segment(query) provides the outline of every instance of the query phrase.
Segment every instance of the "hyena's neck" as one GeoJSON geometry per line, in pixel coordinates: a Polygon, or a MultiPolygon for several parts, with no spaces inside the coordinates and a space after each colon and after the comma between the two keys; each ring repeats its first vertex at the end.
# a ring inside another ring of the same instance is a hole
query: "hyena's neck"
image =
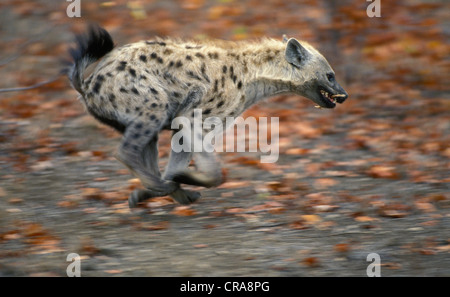
{"type": "Polygon", "coordinates": [[[284,51],[285,46],[282,42],[274,40],[266,40],[259,44],[250,44],[238,50],[237,54],[241,56],[241,62],[236,64],[237,70],[244,73],[246,77],[244,84],[245,96],[245,109],[260,101],[279,94],[291,92],[291,82],[282,78],[288,74],[282,72],[285,68],[284,51]]]}

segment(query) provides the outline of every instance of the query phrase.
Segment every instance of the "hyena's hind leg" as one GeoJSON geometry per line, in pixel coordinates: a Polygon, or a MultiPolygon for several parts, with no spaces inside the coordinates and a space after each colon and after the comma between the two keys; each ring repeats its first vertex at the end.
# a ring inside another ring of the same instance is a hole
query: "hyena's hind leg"
{"type": "MultiPolygon", "coordinates": [[[[141,160],[149,174],[159,178],[161,177],[158,164],[158,149],[157,145],[158,137],[156,134],[155,136],[145,147],[142,152],[142,156],[141,160]]],[[[145,189],[137,189],[132,192],[129,198],[129,207],[131,208],[136,207],[138,203],[153,197],[165,196],[165,193],[159,192],[153,190],[145,189]]]]}
{"type": "MultiPolygon", "coordinates": [[[[194,191],[184,190],[180,188],[178,183],[171,182],[167,176],[171,176],[170,170],[165,173],[164,181],[171,189],[167,191],[162,190],[158,187],[154,187],[152,183],[144,190],[135,190],[129,198],[129,207],[135,207],[138,203],[153,197],[169,195],[174,199],[181,204],[189,204],[200,198],[200,193],[194,191]]],[[[161,122],[171,122],[176,115],[188,110],[197,104],[201,100],[203,93],[199,87],[194,86],[183,101],[166,111],[166,118],[161,122]]],[[[153,140],[148,143],[142,152],[142,162],[147,169],[149,174],[160,179],[160,174],[158,164],[157,134],[161,128],[158,128],[153,140]]],[[[187,168],[192,157],[190,153],[175,153],[172,149],[167,168],[178,171],[187,168]]],[[[138,131],[131,133],[133,139],[141,137],[141,133],[138,131]]],[[[154,134],[147,128],[144,133],[146,135],[154,134]]],[[[138,124],[134,128],[138,130],[142,129],[142,125],[138,124]]],[[[124,144],[128,140],[124,140],[124,144]]]]}
{"type": "MultiPolygon", "coordinates": [[[[177,153],[171,151],[168,165],[164,175],[164,180],[171,180],[171,170],[175,170],[175,171],[187,168],[191,159],[191,153],[183,153],[185,152],[177,153]]],[[[160,173],[158,169],[158,153],[157,148],[152,142],[148,144],[143,156],[144,163],[152,174],[159,177],[160,173]]],[[[158,192],[150,189],[135,189],[128,199],[130,208],[136,207],[138,203],[154,197],[158,197],[167,195],[167,193],[158,192]]],[[[176,190],[168,194],[180,204],[189,204],[194,202],[201,196],[198,192],[182,189],[177,186],[176,190]]]]}
{"type": "Polygon", "coordinates": [[[136,122],[128,126],[125,132],[123,139],[116,156],[118,160],[128,167],[141,181],[144,187],[151,191],[156,195],[163,196],[171,193],[178,188],[178,184],[174,182],[162,180],[159,171],[157,155],[157,135],[159,132],[159,127],[142,121],[136,121],[136,122]]]}

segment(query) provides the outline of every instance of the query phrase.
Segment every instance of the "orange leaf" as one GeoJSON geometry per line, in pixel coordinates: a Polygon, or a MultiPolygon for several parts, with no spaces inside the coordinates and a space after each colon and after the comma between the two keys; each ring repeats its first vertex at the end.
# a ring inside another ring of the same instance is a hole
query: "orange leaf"
{"type": "Polygon", "coordinates": [[[171,213],[175,215],[184,216],[191,216],[197,214],[195,210],[192,209],[188,206],[177,206],[179,207],[175,207],[175,208],[171,213]]]}

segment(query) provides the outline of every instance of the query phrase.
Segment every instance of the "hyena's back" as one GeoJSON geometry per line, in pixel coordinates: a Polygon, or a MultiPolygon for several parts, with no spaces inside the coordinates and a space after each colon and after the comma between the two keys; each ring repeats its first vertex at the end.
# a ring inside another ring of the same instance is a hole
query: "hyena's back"
{"type": "Polygon", "coordinates": [[[128,126],[133,125],[138,127],[146,126],[142,133],[149,134],[153,131],[157,131],[170,124],[169,122],[179,108],[182,102],[188,94],[192,84],[181,83],[181,77],[173,75],[177,68],[181,68],[185,62],[179,59],[170,59],[173,49],[166,49],[164,41],[143,41],[127,45],[114,49],[111,37],[103,28],[91,27],[87,36],[77,37],[78,49],[70,51],[75,62],[70,72],[69,77],[74,87],[82,96],[82,100],[90,114],[102,122],[115,128],[123,133],[128,126]],[[101,58],[100,62],[96,63],[101,58]]]}

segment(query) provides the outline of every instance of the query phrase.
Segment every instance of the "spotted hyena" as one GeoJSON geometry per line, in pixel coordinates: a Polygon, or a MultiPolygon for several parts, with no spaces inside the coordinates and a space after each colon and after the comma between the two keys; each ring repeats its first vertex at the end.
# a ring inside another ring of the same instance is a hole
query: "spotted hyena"
{"type": "Polygon", "coordinates": [[[192,118],[194,109],[201,109],[204,117],[236,117],[259,100],[283,93],[291,93],[307,97],[322,108],[333,108],[347,98],[347,94],[335,79],[335,74],[325,58],[308,43],[291,38],[282,40],[264,39],[257,42],[201,41],[186,41],[167,39],[145,40],[115,48],[111,37],[105,29],[91,25],[87,34],[77,36],[77,47],[71,50],[74,63],[68,73],[72,85],[81,95],[81,99],[89,113],[101,122],[114,128],[123,135],[116,157],[139,178],[146,190],[134,190],[129,199],[130,208],[150,197],[169,195],[182,204],[191,203],[200,197],[200,193],[180,188],[180,183],[207,187],[218,186],[222,181],[221,170],[213,152],[171,152],[168,165],[163,174],[159,172],[157,143],[159,131],[170,128],[173,118],[181,116],[192,118]],[[193,157],[197,170],[189,170],[188,166],[193,157]]]}

